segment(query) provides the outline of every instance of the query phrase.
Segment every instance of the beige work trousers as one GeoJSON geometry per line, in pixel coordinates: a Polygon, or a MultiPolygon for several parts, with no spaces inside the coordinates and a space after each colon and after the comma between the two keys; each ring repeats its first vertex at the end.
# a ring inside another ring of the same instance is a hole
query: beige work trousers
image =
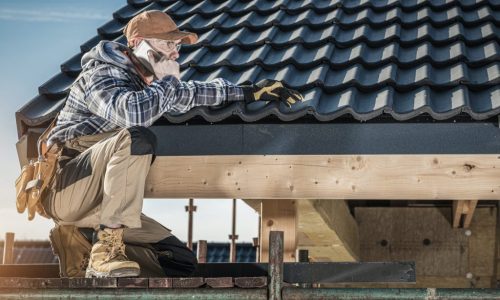
{"type": "Polygon", "coordinates": [[[108,133],[84,136],[68,141],[64,146],[68,151],[63,151],[61,161],[67,160],[56,172],[56,179],[47,204],[48,211],[55,221],[62,225],[74,225],[78,227],[92,227],[97,229],[101,225],[107,226],[117,224],[121,224],[128,228],[141,228],[141,214],[143,203],[145,180],[149,170],[154,152],[154,135],[147,129],[143,127],[134,127],[108,133]],[[65,157],[65,153],[80,153],[75,157],[65,157]]]}
{"type": "Polygon", "coordinates": [[[165,227],[153,219],[142,214],[145,180],[150,168],[156,145],[156,136],[145,127],[133,127],[112,132],[79,137],[65,143],[54,182],[49,195],[43,201],[44,208],[57,224],[98,229],[100,225],[121,224],[125,226],[123,239],[126,245],[126,252],[130,259],[139,263],[141,267],[141,276],[186,276],[193,272],[197,262],[194,254],[165,227]]]}

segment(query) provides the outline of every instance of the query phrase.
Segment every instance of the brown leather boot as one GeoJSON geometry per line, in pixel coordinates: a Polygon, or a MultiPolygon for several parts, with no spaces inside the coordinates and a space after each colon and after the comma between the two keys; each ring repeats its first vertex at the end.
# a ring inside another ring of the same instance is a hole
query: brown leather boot
{"type": "Polygon", "coordinates": [[[125,246],[123,242],[123,228],[114,229],[110,228],[106,228],[99,230],[97,234],[98,240],[92,247],[89,264],[86,271],[86,277],[134,277],[140,275],[140,268],[138,263],[129,260],[125,253],[125,246]]]}
{"type": "Polygon", "coordinates": [[[49,237],[53,253],[57,256],[59,261],[60,277],[85,277],[85,272],[88,264],[91,248],[91,244],[82,234],[77,227],[70,225],[56,225],[50,232],[49,237]]]}

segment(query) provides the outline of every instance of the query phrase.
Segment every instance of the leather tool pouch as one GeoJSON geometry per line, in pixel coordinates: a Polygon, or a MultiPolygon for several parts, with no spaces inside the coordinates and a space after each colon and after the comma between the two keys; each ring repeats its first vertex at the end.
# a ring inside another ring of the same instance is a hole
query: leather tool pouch
{"type": "Polygon", "coordinates": [[[58,146],[54,144],[48,149],[46,145],[49,132],[50,132],[56,123],[57,115],[54,120],[46,130],[42,134],[38,140],[38,152],[39,156],[37,161],[32,161],[27,165],[23,166],[21,173],[15,182],[16,188],[16,206],[19,213],[23,213],[27,208],[28,212],[28,220],[33,220],[36,213],[44,217],[49,218],[42,204],[42,199],[47,196],[52,184],[57,166],[56,165],[61,152],[58,146]]]}

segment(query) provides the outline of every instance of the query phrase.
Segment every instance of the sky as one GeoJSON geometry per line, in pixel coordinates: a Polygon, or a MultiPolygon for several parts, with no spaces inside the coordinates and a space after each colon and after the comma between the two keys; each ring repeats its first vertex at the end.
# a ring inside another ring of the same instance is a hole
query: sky
{"type": "MultiPolygon", "coordinates": [[[[87,0],[83,1],[71,0],[0,0],[0,139],[3,143],[0,147],[0,196],[0,241],[4,238],[5,232],[14,232],[17,240],[44,240],[48,238],[48,232],[53,226],[53,222],[38,216],[32,221],[27,221],[27,214],[18,214],[15,207],[15,191],[14,182],[21,171],[15,146],[18,139],[14,113],[37,94],[38,87],[58,73],[60,64],[79,52],[79,46],[97,34],[97,28],[111,19],[113,12],[126,5],[126,0],[87,0]]],[[[194,199],[197,210],[194,214],[193,239],[226,242],[231,231],[232,199],[194,199]]],[[[186,242],[188,219],[184,207],[188,203],[188,199],[145,199],[143,212],[173,230],[173,234],[186,242]]],[[[258,215],[239,199],[237,205],[237,222],[236,229],[239,236],[238,242],[249,242],[257,236],[258,224],[258,215]]]]}

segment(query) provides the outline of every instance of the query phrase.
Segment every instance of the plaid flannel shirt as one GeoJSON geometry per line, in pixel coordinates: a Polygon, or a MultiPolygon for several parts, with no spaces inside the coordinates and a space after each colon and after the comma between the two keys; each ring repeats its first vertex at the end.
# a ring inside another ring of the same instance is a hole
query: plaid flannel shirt
{"type": "Polygon", "coordinates": [[[184,113],[197,106],[213,106],[232,101],[243,101],[243,89],[221,77],[208,82],[194,81],[180,81],[173,76],[167,76],[162,79],[153,81],[151,85],[147,86],[138,75],[132,72],[104,62],[94,61],[91,66],[87,68],[71,89],[64,107],[60,113],[56,124],[49,136],[48,145],[64,142],[80,136],[96,134],[133,126],[150,126],[165,113],[170,112],[184,113]]]}

